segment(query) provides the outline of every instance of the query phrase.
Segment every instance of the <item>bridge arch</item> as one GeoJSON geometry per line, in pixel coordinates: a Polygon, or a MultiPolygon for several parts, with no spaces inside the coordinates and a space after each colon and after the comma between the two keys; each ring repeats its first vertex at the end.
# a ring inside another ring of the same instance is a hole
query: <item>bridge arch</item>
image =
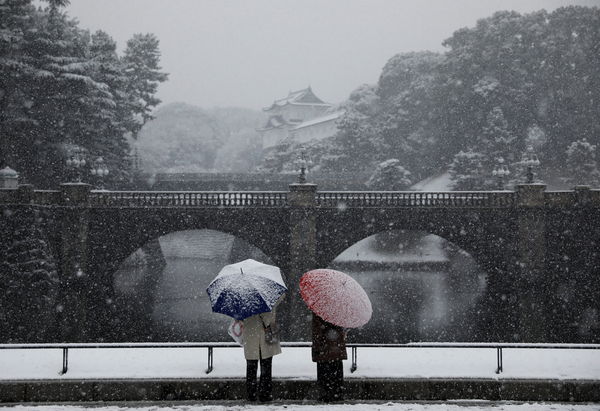
{"type": "MultiPolygon", "coordinates": [[[[515,191],[461,192],[317,192],[315,184],[290,184],[288,192],[124,192],[92,191],[86,184],[63,184],[59,191],[41,191],[25,186],[3,192],[0,201],[3,207],[31,207],[48,209],[52,216],[50,241],[58,257],[64,322],[60,339],[67,341],[87,341],[106,334],[85,328],[102,322],[101,316],[110,311],[111,279],[117,265],[136,248],[152,239],[171,231],[198,228],[213,228],[244,238],[261,249],[290,276],[290,284],[296,285],[300,275],[308,269],[327,266],[341,251],[359,240],[377,232],[398,228],[420,230],[439,235],[469,252],[493,280],[505,285],[515,282],[519,292],[513,307],[519,321],[519,332],[513,339],[533,342],[566,337],[546,318],[558,312],[565,323],[575,323],[578,316],[569,314],[573,305],[594,313],[598,312],[598,303],[587,290],[597,290],[598,242],[598,220],[600,205],[600,190],[579,187],[572,191],[547,192],[543,184],[518,185],[515,191]],[[576,286],[574,299],[560,290],[576,286]],[[566,297],[570,304],[560,304],[566,297]]],[[[288,312],[301,314],[301,301],[295,301],[288,312]]]]}
{"type": "Polygon", "coordinates": [[[287,214],[285,209],[268,209],[258,210],[250,208],[222,210],[218,208],[206,209],[173,210],[167,209],[121,209],[100,208],[92,210],[89,220],[87,240],[88,254],[88,271],[94,275],[90,280],[89,299],[90,310],[95,313],[95,320],[89,324],[89,335],[106,335],[107,339],[116,340],[120,338],[117,331],[122,328],[115,303],[114,276],[122,262],[138,249],[154,242],[162,236],[181,231],[207,229],[226,233],[243,240],[260,250],[275,264],[285,267],[289,237],[289,233],[279,227],[287,225],[287,214]]]}
{"type": "Polygon", "coordinates": [[[270,259],[260,250],[238,237],[219,231],[203,229],[179,231],[167,234],[146,244],[127,258],[113,276],[114,298],[119,326],[115,331],[119,339],[126,340],[179,341],[199,340],[204,341],[228,340],[226,329],[230,321],[224,316],[212,313],[206,287],[224,265],[248,258],[252,258],[266,263],[271,263],[270,259]]]}
{"type": "Polygon", "coordinates": [[[361,284],[371,299],[373,306],[373,316],[365,326],[350,333],[349,340],[374,343],[400,343],[412,341],[477,341],[483,333],[481,328],[485,326],[485,297],[488,292],[487,275],[466,251],[436,235],[421,231],[405,230],[390,230],[381,232],[361,240],[345,250],[335,258],[330,267],[347,273],[361,284]]]}
{"type": "Polygon", "coordinates": [[[456,211],[451,209],[418,210],[410,209],[381,209],[356,208],[343,210],[320,210],[317,217],[317,265],[328,266],[341,252],[362,239],[383,232],[395,230],[406,230],[421,231],[434,234],[456,245],[470,254],[481,267],[489,273],[513,271],[516,252],[517,217],[509,210],[497,209],[456,211]],[[502,225],[496,224],[502,220],[502,225]]]}
{"type": "Polygon", "coordinates": [[[498,209],[474,210],[431,209],[427,210],[417,210],[406,208],[374,210],[366,207],[358,208],[342,209],[320,210],[317,217],[317,265],[323,267],[330,266],[336,257],[343,251],[359,241],[379,233],[389,232],[395,230],[411,230],[434,234],[453,244],[470,255],[486,276],[486,290],[478,304],[478,308],[482,315],[478,320],[481,325],[474,333],[473,338],[502,341],[513,340],[518,323],[513,305],[517,299],[518,291],[515,286],[518,275],[516,244],[517,226],[517,218],[507,210],[498,209]],[[503,225],[498,225],[497,221],[502,221],[503,225]],[[489,324],[498,324],[497,328],[489,324]]]}
{"type": "Polygon", "coordinates": [[[179,210],[130,210],[98,209],[90,219],[88,241],[91,257],[89,262],[92,272],[110,276],[126,258],[138,249],[162,236],[181,231],[205,229],[219,231],[244,240],[259,249],[277,265],[285,265],[289,240],[289,234],[285,229],[288,223],[287,212],[281,209],[258,210],[254,209],[223,210],[217,209],[191,209],[183,212],[179,210]]]}

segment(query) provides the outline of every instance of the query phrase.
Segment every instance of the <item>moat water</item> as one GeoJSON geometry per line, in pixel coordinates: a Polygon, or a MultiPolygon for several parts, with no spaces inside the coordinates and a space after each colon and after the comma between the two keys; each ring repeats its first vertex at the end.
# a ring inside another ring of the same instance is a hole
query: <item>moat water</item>
{"type": "MultiPolygon", "coordinates": [[[[478,270],[471,258],[438,237],[411,233],[409,242],[401,235],[392,239],[400,242],[400,247],[385,245],[381,248],[372,238],[357,244],[338,257],[331,266],[349,274],[361,284],[369,296],[373,306],[372,320],[360,329],[352,330],[348,337],[352,340],[366,342],[451,341],[468,341],[478,302],[485,291],[486,284],[484,274],[478,270]],[[420,245],[415,247],[415,238],[419,239],[420,245]]],[[[171,234],[159,240],[162,263],[151,272],[147,260],[158,256],[144,255],[136,261],[130,261],[122,267],[116,277],[115,288],[124,300],[138,300],[153,294],[144,305],[138,305],[138,309],[145,310],[142,316],[150,317],[151,330],[144,330],[155,340],[188,341],[230,341],[226,329],[231,319],[223,315],[212,312],[206,290],[208,285],[224,265],[248,258],[269,262],[267,257],[258,250],[226,234],[207,230],[198,230],[171,234]],[[144,280],[154,275],[152,286],[143,286],[144,280]]]]}

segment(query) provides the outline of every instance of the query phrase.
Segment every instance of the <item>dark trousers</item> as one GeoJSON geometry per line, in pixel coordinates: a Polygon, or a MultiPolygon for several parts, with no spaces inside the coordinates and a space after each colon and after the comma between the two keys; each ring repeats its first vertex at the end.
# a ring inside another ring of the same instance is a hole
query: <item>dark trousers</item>
{"type": "Polygon", "coordinates": [[[336,360],[332,361],[321,361],[317,362],[317,379],[319,387],[319,400],[327,402],[343,400],[343,365],[342,360],[336,360]]]}
{"type": "Polygon", "coordinates": [[[250,401],[256,401],[257,399],[261,401],[272,401],[272,357],[260,360],[260,378],[257,384],[257,373],[259,360],[247,360],[246,380],[247,398],[250,401]]]}

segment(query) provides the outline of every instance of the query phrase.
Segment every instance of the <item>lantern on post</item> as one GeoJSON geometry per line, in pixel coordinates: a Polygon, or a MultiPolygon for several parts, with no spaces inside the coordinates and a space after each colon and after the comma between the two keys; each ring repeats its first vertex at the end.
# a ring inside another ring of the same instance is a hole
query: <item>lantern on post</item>
{"type": "Polygon", "coordinates": [[[99,157],[94,160],[94,163],[90,171],[92,175],[96,177],[99,183],[99,189],[104,191],[104,186],[103,182],[105,177],[109,174],[109,171],[105,164],[103,157],[99,157]]]}
{"type": "Polygon", "coordinates": [[[523,164],[526,168],[526,184],[533,184],[535,175],[533,168],[539,166],[540,162],[532,146],[528,146],[526,151],[523,155],[521,160],[521,164],[523,164]]]}
{"type": "Polygon", "coordinates": [[[67,167],[72,170],[77,182],[80,183],[82,182],[82,169],[86,166],[87,162],[84,155],[83,151],[80,147],[76,147],[71,150],[66,162],[67,167]]]}
{"type": "Polygon", "coordinates": [[[498,163],[492,172],[493,176],[497,177],[498,190],[504,190],[504,179],[510,175],[510,171],[505,163],[503,158],[498,158],[497,163],[498,161],[498,163]]]}

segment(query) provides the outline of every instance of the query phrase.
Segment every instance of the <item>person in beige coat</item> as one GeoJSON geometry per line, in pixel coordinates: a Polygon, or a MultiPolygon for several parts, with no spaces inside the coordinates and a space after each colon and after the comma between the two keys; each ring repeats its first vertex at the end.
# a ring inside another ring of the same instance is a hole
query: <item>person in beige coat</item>
{"type": "Polygon", "coordinates": [[[246,377],[247,400],[252,401],[260,400],[262,402],[272,401],[272,357],[281,353],[281,347],[279,341],[272,343],[267,343],[265,336],[265,328],[271,324],[275,324],[276,318],[275,310],[260,314],[249,317],[243,320],[243,338],[244,354],[247,362],[246,377]],[[260,379],[257,384],[257,373],[259,360],[260,362],[260,379]]]}

